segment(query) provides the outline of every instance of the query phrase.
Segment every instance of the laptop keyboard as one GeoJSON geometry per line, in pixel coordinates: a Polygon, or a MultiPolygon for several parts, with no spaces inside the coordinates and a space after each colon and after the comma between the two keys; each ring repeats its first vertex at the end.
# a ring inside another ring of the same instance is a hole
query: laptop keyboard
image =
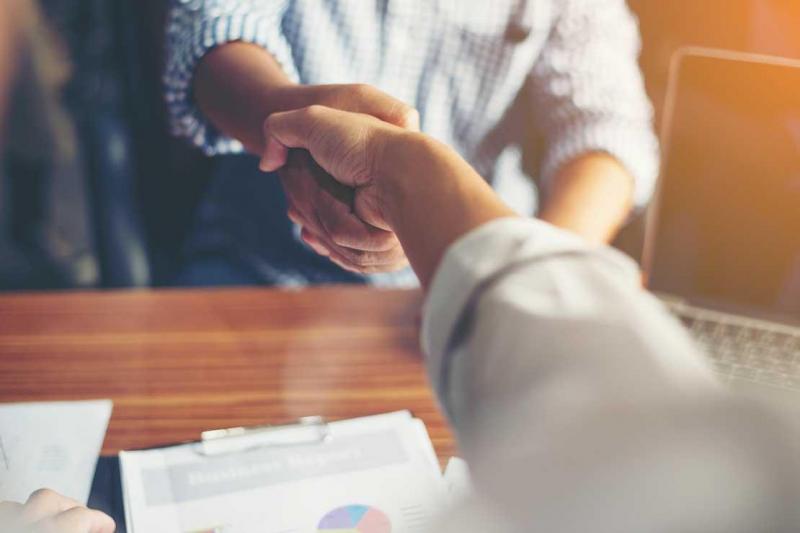
{"type": "Polygon", "coordinates": [[[800,330],[780,327],[772,328],[768,324],[734,317],[727,319],[725,314],[711,313],[704,317],[702,311],[688,313],[681,312],[679,317],[689,329],[695,338],[711,357],[715,369],[724,382],[745,381],[785,389],[800,391],[800,330]]]}

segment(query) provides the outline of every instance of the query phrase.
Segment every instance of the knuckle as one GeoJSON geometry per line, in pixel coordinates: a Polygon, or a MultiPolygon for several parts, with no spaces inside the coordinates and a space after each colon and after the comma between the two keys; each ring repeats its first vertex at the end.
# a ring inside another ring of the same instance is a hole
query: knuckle
{"type": "Polygon", "coordinates": [[[377,90],[372,86],[365,83],[357,83],[349,86],[349,91],[353,96],[358,97],[368,97],[374,94],[377,90]]]}
{"type": "Polygon", "coordinates": [[[405,123],[405,127],[408,128],[418,130],[420,127],[420,122],[421,120],[419,112],[416,108],[410,106],[406,106],[403,119],[405,123]]]}
{"type": "Polygon", "coordinates": [[[371,85],[363,83],[357,83],[353,84],[336,85],[321,101],[325,104],[338,109],[353,111],[358,111],[365,99],[369,99],[375,90],[371,85]]]}
{"type": "Polygon", "coordinates": [[[313,104],[303,109],[304,118],[312,121],[316,121],[320,119],[323,115],[325,111],[325,106],[318,104],[313,104]]]}
{"type": "Polygon", "coordinates": [[[395,234],[390,232],[383,232],[376,236],[374,242],[376,249],[387,251],[393,251],[399,246],[399,242],[395,234]]]}
{"type": "Polygon", "coordinates": [[[419,119],[419,115],[416,109],[404,103],[398,103],[393,113],[393,121],[400,127],[412,129],[418,127],[419,119]]]}
{"type": "Polygon", "coordinates": [[[351,235],[350,235],[339,226],[338,228],[336,223],[333,228],[328,230],[331,241],[338,246],[347,247],[354,245],[354,240],[351,235]]]}
{"type": "Polygon", "coordinates": [[[28,502],[50,499],[57,497],[57,493],[51,489],[47,488],[41,488],[34,491],[29,497],[28,502]]]}

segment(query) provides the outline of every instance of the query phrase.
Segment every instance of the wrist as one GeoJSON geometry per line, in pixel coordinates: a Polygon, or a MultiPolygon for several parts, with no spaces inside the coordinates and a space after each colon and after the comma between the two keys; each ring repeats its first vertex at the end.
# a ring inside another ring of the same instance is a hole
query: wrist
{"type": "Polygon", "coordinates": [[[407,203],[411,201],[430,185],[430,173],[437,159],[437,153],[442,149],[431,138],[421,133],[404,130],[387,129],[383,134],[378,147],[371,151],[375,161],[371,168],[375,169],[373,179],[386,221],[394,228],[408,212],[407,203]]]}
{"type": "Polygon", "coordinates": [[[517,216],[496,195],[482,177],[451,148],[425,135],[406,131],[391,131],[381,140],[381,148],[377,150],[373,177],[384,218],[390,228],[394,230],[423,286],[428,286],[441,259],[451,244],[470,231],[494,219],[517,216]]]}
{"type": "Polygon", "coordinates": [[[295,84],[286,76],[279,64],[270,53],[257,45],[241,42],[233,42],[215,48],[203,57],[195,70],[192,85],[194,99],[199,109],[220,131],[239,140],[252,153],[262,153],[264,145],[263,130],[264,121],[282,105],[285,97],[282,93],[295,84]]]}

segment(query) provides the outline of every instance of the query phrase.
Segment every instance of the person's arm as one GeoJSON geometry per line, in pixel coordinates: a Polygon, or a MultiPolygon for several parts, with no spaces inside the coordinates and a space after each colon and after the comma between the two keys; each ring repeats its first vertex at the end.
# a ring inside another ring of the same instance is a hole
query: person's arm
{"type": "Polygon", "coordinates": [[[292,109],[292,101],[277,96],[281,89],[295,87],[282,68],[270,53],[257,45],[241,42],[236,42],[223,45],[211,51],[198,63],[192,85],[195,100],[201,112],[222,132],[240,141],[247,150],[254,154],[260,154],[264,146],[263,125],[267,117],[275,111],[292,109]]]}
{"type": "Polygon", "coordinates": [[[555,8],[553,28],[531,75],[530,93],[534,113],[533,122],[545,141],[541,169],[542,201],[539,215],[542,219],[581,235],[591,242],[608,242],[614,237],[634,206],[643,207],[652,193],[658,169],[658,144],[653,131],[652,110],[638,65],[640,42],[637,25],[624,0],[585,0],[558,2],[555,8]]]}
{"type": "Polygon", "coordinates": [[[581,236],[591,243],[606,243],[611,242],[628,217],[633,207],[634,179],[628,171],[613,157],[604,153],[588,153],[562,166],[548,186],[538,217],[558,227],[568,230],[581,236]]]}
{"type": "Polygon", "coordinates": [[[747,400],[728,395],[717,384],[687,332],[640,284],[635,264],[610,248],[588,245],[585,240],[543,222],[515,217],[467,164],[450,149],[421,135],[403,132],[368,117],[318,107],[274,116],[267,122],[271,136],[264,164],[272,169],[284,163],[288,148],[305,148],[333,176],[356,189],[356,208],[363,216],[382,217],[396,232],[428,292],[422,332],[431,380],[455,430],[460,449],[470,465],[477,499],[432,531],[562,531],[751,533],[755,531],[797,531],[800,523],[796,502],[800,495],[800,442],[797,431],[773,412],[747,400]]]}
{"type": "MultiPolygon", "coordinates": [[[[261,156],[264,146],[264,121],[273,113],[320,104],[339,109],[368,114],[401,127],[418,129],[418,115],[414,109],[369,86],[363,85],[324,85],[310,86],[293,83],[270,53],[261,47],[249,43],[235,42],[221,45],[203,57],[198,65],[192,84],[197,105],[218,130],[240,141],[248,151],[261,156]]],[[[295,154],[291,163],[279,172],[289,206],[288,217],[302,228],[301,236],[313,249],[346,269],[361,273],[394,271],[408,263],[394,234],[386,228],[366,224],[352,213],[352,192],[337,183],[301,154],[295,154]]]]}
{"type": "Polygon", "coordinates": [[[395,125],[413,130],[420,128],[417,112],[411,107],[370,86],[361,84],[327,85],[303,85],[293,82],[270,52],[258,45],[242,42],[231,42],[216,47],[199,61],[192,83],[195,101],[202,112],[220,131],[238,140],[253,154],[262,155],[264,147],[264,122],[271,113],[303,108],[313,105],[322,105],[347,111],[368,114],[395,125]]]}
{"type": "MultiPolygon", "coordinates": [[[[287,0],[267,0],[249,3],[246,10],[235,0],[221,2],[201,0],[190,3],[173,1],[168,28],[168,50],[166,94],[174,132],[189,139],[210,154],[234,152],[243,148],[254,154],[263,155],[263,121],[272,113],[319,104],[350,111],[366,113],[402,127],[418,129],[420,119],[413,108],[372,87],[360,84],[307,86],[300,84],[290,47],[281,30],[282,18],[288,6],[287,0]]],[[[361,273],[396,271],[408,263],[393,232],[366,224],[353,215],[351,207],[352,192],[338,184],[302,155],[296,155],[289,166],[278,173],[288,200],[288,217],[302,228],[301,236],[314,250],[347,269],[361,273]]]]}
{"type": "Polygon", "coordinates": [[[274,170],[286,165],[291,149],[307,149],[319,165],[343,184],[355,189],[354,210],[356,215],[374,225],[392,228],[398,235],[414,270],[424,287],[430,283],[443,254],[454,240],[485,223],[498,218],[515,216],[514,212],[495,195],[489,185],[461,158],[449,147],[420,133],[408,132],[363,114],[345,113],[319,105],[300,110],[272,115],[266,122],[269,139],[262,165],[266,170],[274,170]]]}

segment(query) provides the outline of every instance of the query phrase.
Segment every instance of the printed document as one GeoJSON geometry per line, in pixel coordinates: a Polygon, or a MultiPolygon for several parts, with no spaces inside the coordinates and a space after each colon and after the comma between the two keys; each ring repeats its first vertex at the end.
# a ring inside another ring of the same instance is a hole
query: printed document
{"type": "Polygon", "coordinates": [[[128,533],[288,533],[295,532],[422,533],[432,517],[441,510],[447,498],[447,492],[432,445],[423,423],[406,412],[328,423],[326,438],[312,442],[292,438],[293,431],[303,434],[302,428],[281,429],[282,439],[273,434],[261,447],[253,443],[245,448],[233,443],[229,454],[217,446],[210,455],[200,442],[155,450],[124,452],[120,454],[128,533]]]}
{"type": "Polygon", "coordinates": [[[33,491],[42,488],[50,488],[83,504],[87,503],[97,462],[112,411],[112,403],[107,400],[96,401],[0,404],[0,500],[24,502],[33,491]]]}

